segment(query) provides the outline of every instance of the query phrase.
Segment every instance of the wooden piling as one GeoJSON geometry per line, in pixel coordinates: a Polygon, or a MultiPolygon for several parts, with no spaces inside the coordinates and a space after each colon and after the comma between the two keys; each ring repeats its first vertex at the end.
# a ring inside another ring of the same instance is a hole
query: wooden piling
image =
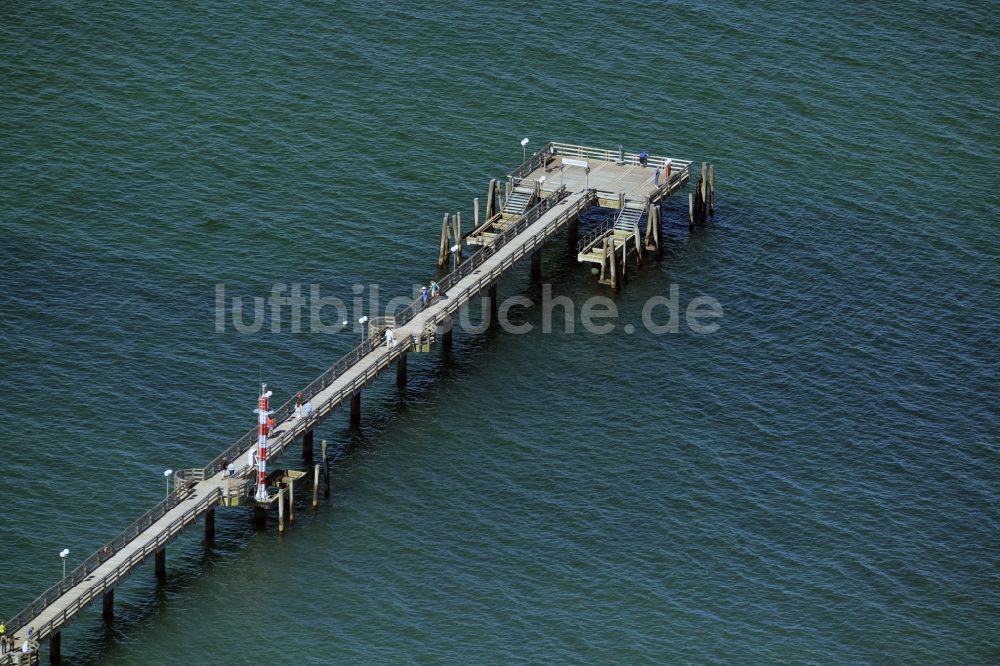
{"type": "Polygon", "coordinates": [[[599,283],[605,283],[608,264],[608,240],[606,237],[603,242],[601,268],[599,278],[599,283]]]}
{"type": "MultiPolygon", "coordinates": [[[[643,256],[644,248],[640,240],[640,233],[638,223],[634,223],[633,230],[633,239],[636,250],[636,265],[641,267],[643,256]]],[[[647,217],[647,226],[650,222],[647,217]]]]}
{"type": "Polygon", "coordinates": [[[655,251],[654,249],[656,262],[662,260],[661,223],[661,210],[658,205],[654,210],[655,212],[655,223],[653,224],[653,228],[655,251]]]}
{"type": "Polygon", "coordinates": [[[266,505],[255,502],[253,512],[255,525],[259,528],[265,527],[267,522],[267,514],[266,505]]]}
{"type": "Polygon", "coordinates": [[[714,217],[714,164],[709,164],[709,214],[714,217]]]}
{"type": "Polygon", "coordinates": [[[488,291],[489,311],[489,328],[495,327],[498,323],[498,303],[497,284],[495,283],[490,286],[488,291]]]}
{"type": "Polygon", "coordinates": [[[462,261],[462,242],[461,221],[460,212],[457,212],[454,217],[454,246],[457,247],[456,254],[456,268],[462,261]]]}
{"type": "Polygon", "coordinates": [[[288,510],[289,524],[293,524],[295,522],[294,511],[294,480],[289,478],[288,489],[288,510]]]}
{"type": "Polygon", "coordinates": [[[318,462],[314,467],[313,484],[312,507],[314,511],[318,509],[318,496],[319,488],[320,468],[321,466],[318,462]]]}
{"type": "Polygon", "coordinates": [[[350,427],[355,428],[360,427],[361,421],[361,392],[359,391],[352,396],[351,400],[350,423],[350,427]]]}
{"type": "Polygon", "coordinates": [[[303,436],[303,459],[307,462],[311,462],[313,458],[313,454],[314,434],[313,430],[307,430],[303,436]]]}
{"type": "Polygon", "coordinates": [[[618,266],[614,239],[613,236],[609,238],[610,254],[611,284],[612,288],[617,290],[619,286],[618,266]]]}
{"type": "Polygon", "coordinates": [[[278,530],[279,534],[283,535],[285,531],[285,490],[282,488],[279,489],[278,506],[278,530]]]}
{"type": "Polygon", "coordinates": [[[694,194],[689,192],[688,199],[689,228],[689,229],[694,227],[695,222],[694,211],[694,194]]]}
{"type": "Polygon", "coordinates": [[[442,352],[446,353],[451,350],[453,342],[453,321],[451,316],[445,316],[442,320],[439,326],[441,327],[441,344],[442,352]]]}
{"type": "MultiPolygon", "coordinates": [[[[49,639],[49,655],[50,663],[54,666],[61,664],[61,631],[57,631],[50,634],[49,639]]],[[[39,660],[30,657],[37,657],[37,651],[29,655],[27,660],[22,662],[20,660],[16,663],[37,664],[39,660]]],[[[14,647],[15,651],[19,651],[21,646],[16,644],[14,647]]],[[[14,652],[15,656],[22,656],[18,652],[14,652]]]]}
{"type": "Polygon", "coordinates": [[[165,547],[156,550],[154,557],[154,570],[156,578],[161,579],[161,580],[166,578],[166,558],[165,560],[166,551],[165,547]]]}
{"type": "Polygon", "coordinates": [[[206,541],[210,541],[214,540],[215,532],[215,507],[209,509],[205,514],[204,521],[205,535],[206,541]]]}
{"type": "Polygon", "coordinates": [[[491,179],[488,190],[488,194],[486,203],[485,218],[486,220],[490,220],[498,211],[496,199],[497,193],[497,183],[496,179],[491,179]]]}
{"type": "Polygon", "coordinates": [[[541,251],[537,249],[531,256],[531,280],[536,283],[541,281],[541,251]]]}
{"type": "Polygon", "coordinates": [[[102,617],[106,620],[113,620],[114,614],[114,587],[102,595],[102,617]]]}
{"type": "Polygon", "coordinates": [[[700,192],[701,206],[699,224],[705,224],[707,217],[707,205],[706,207],[707,197],[708,175],[706,162],[702,162],[701,167],[700,192]]]}
{"type": "Polygon", "coordinates": [[[447,263],[448,255],[450,246],[448,245],[449,227],[448,221],[449,215],[445,213],[442,223],[440,241],[439,247],[438,268],[441,269],[445,267],[447,263]]]}
{"type": "Polygon", "coordinates": [[[396,383],[397,387],[404,387],[407,382],[407,360],[408,354],[404,352],[397,357],[396,378],[396,383]]]}
{"type": "Polygon", "coordinates": [[[475,229],[479,227],[479,222],[480,218],[479,211],[479,197],[474,198],[474,223],[473,228],[475,229]]]}
{"type": "Polygon", "coordinates": [[[330,495],[330,480],[329,461],[327,451],[327,443],[325,439],[322,442],[322,455],[324,470],[324,481],[325,485],[324,496],[327,499],[330,495]]]}

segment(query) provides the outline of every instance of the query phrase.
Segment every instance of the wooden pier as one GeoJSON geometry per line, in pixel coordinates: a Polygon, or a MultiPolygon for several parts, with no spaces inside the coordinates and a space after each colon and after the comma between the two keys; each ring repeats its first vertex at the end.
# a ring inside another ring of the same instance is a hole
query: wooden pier
{"type": "MultiPolygon", "coordinates": [[[[172,493],[6,623],[8,635],[17,635],[19,646],[31,627],[33,640],[48,640],[50,662],[61,661],[61,629],[100,598],[105,619],[113,617],[114,589],[137,568],[152,558],[156,577],[166,577],[166,546],[203,516],[206,538],[213,538],[216,506],[254,505],[259,519],[272,503],[278,506],[280,533],[294,518],[292,496],[297,484],[312,490],[313,506],[317,506],[321,481],[328,496],[330,475],[327,445],[323,441],[320,462],[313,462],[313,432],[335,409],[349,405],[351,425],[360,425],[362,389],[394,365],[400,386],[406,383],[407,354],[428,352],[436,346],[450,347],[453,315],[476,297],[488,298],[495,314],[497,281],[523,259],[531,257],[533,275],[540,266],[539,248],[565,230],[579,261],[601,264],[601,281],[617,288],[622,282],[628,257],[661,256],[660,203],[690,182],[692,162],[672,158],[668,177],[665,158],[550,142],[508,176],[505,188],[495,181],[490,182],[484,220],[480,224],[476,199],[473,230],[463,235],[459,215],[444,218],[438,264],[451,258],[458,267],[439,281],[441,296],[424,307],[419,298],[390,317],[371,318],[368,338],[300,392],[312,407],[311,413],[296,417],[294,398],[275,410],[276,427],[268,441],[268,461],[274,460],[299,439],[310,471],[281,470],[271,475],[268,502],[256,502],[252,493],[257,470],[248,454],[256,449],[257,429],[252,429],[204,467],[176,471],[172,493]],[[618,209],[614,223],[577,239],[577,223],[584,212],[595,205],[618,209]],[[387,327],[394,329],[395,346],[387,346],[381,335],[387,327]],[[479,250],[462,262],[462,243],[479,250]]],[[[714,203],[714,193],[702,169],[700,201],[714,203]]],[[[21,652],[0,656],[0,666],[19,663],[21,652]]]]}

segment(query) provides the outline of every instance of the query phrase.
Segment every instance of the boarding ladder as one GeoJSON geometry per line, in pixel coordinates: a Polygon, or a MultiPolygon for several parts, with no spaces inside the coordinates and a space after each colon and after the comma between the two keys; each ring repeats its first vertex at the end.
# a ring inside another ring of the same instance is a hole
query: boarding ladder
{"type": "Polygon", "coordinates": [[[504,203],[502,211],[503,215],[515,215],[519,216],[525,213],[534,198],[534,190],[530,188],[520,187],[515,187],[504,203]]]}
{"type": "Polygon", "coordinates": [[[639,223],[645,212],[645,207],[641,202],[626,201],[624,205],[619,212],[613,227],[615,231],[632,233],[639,223]]]}

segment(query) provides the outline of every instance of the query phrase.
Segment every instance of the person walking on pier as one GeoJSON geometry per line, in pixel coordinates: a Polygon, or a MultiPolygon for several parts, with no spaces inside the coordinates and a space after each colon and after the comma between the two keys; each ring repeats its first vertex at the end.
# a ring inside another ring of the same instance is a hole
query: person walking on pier
{"type": "Polygon", "coordinates": [[[294,416],[297,420],[302,417],[302,400],[303,396],[300,391],[296,396],[296,401],[295,406],[294,416]]]}
{"type": "Polygon", "coordinates": [[[424,309],[427,307],[429,300],[429,294],[428,289],[426,285],[421,287],[421,298],[422,306],[424,309]]]}
{"type": "Polygon", "coordinates": [[[658,187],[659,186],[660,178],[660,169],[661,168],[657,167],[654,173],[654,185],[658,187]]]}
{"type": "Polygon", "coordinates": [[[388,349],[394,348],[395,344],[393,332],[391,328],[386,328],[385,333],[386,345],[388,349]]]}

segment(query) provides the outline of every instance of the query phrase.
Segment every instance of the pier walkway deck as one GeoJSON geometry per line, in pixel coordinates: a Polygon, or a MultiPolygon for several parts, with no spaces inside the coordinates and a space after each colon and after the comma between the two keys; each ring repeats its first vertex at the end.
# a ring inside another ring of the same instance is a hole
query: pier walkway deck
{"type": "MultiPolygon", "coordinates": [[[[315,428],[324,417],[362,390],[372,379],[411,350],[428,327],[439,327],[463,305],[492,287],[511,266],[534,251],[597,200],[592,190],[567,194],[563,189],[529,211],[493,245],[482,249],[441,282],[442,296],[422,310],[418,300],[396,316],[396,345],[390,349],[380,339],[370,340],[352,351],[304,390],[305,398],[313,404],[313,413],[296,420],[291,402],[276,410],[278,424],[269,443],[269,459],[276,457],[296,438],[315,428]]],[[[50,651],[58,655],[58,631],[84,609],[109,592],[151,556],[157,559],[157,573],[161,576],[165,565],[165,546],[190,525],[221,502],[227,483],[227,467],[231,462],[242,463],[235,475],[241,479],[252,478],[255,468],[245,465],[246,454],[256,446],[256,431],[251,431],[202,471],[203,480],[176,486],[173,495],[38,599],[7,623],[9,633],[22,639],[30,626],[38,640],[50,638],[50,651]]],[[[0,664],[14,663],[15,654],[9,654],[0,659],[0,664]]]]}
{"type": "MultiPolygon", "coordinates": [[[[384,318],[372,318],[371,335],[300,392],[313,411],[297,417],[293,398],[274,410],[276,426],[268,439],[268,462],[277,458],[297,439],[302,438],[304,455],[311,459],[313,430],[334,410],[350,401],[352,423],[360,421],[360,398],[362,390],[391,365],[397,366],[397,381],[404,383],[408,353],[428,351],[435,340],[450,345],[453,315],[476,296],[490,297],[494,323],[497,305],[496,286],[501,277],[525,257],[532,257],[532,274],[540,263],[539,248],[568,226],[570,243],[577,250],[576,222],[591,205],[624,209],[627,202],[639,202],[653,217],[656,205],[690,180],[691,162],[676,160],[673,178],[660,178],[655,168],[666,170],[667,159],[549,142],[507,177],[507,200],[516,203],[504,213],[497,182],[491,182],[486,221],[478,226],[470,234],[460,235],[460,223],[454,237],[480,249],[439,281],[441,296],[424,307],[419,299],[384,318]],[[392,326],[396,343],[389,348],[381,337],[380,325],[392,326]]],[[[8,634],[23,642],[30,627],[34,640],[49,640],[49,659],[57,664],[61,656],[61,629],[100,597],[105,618],[113,616],[114,588],[152,556],[157,577],[166,576],[166,546],[202,516],[208,537],[214,533],[215,506],[248,503],[261,510],[274,499],[283,507],[284,491],[269,495],[268,503],[256,503],[251,495],[257,468],[250,453],[256,450],[258,434],[254,427],[204,467],[175,472],[173,492],[6,623],[8,634]]],[[[637,224],[633,224],[632,241],[636,253],[659,248],[659,211],[655,210],[655,224],[647,223],[647,241],[640,241],[637,224]],[[650,233],[655,231],[655,244],[650,246],[650,233]]],[[[607,237],[601,268],[616,272],[616,252],[627,258],[626,240],[617,245],[609,229],[598,232],[607,237]]],[[[18,663],[20,652],[0,655],[0,666],[18,663]]]]}

